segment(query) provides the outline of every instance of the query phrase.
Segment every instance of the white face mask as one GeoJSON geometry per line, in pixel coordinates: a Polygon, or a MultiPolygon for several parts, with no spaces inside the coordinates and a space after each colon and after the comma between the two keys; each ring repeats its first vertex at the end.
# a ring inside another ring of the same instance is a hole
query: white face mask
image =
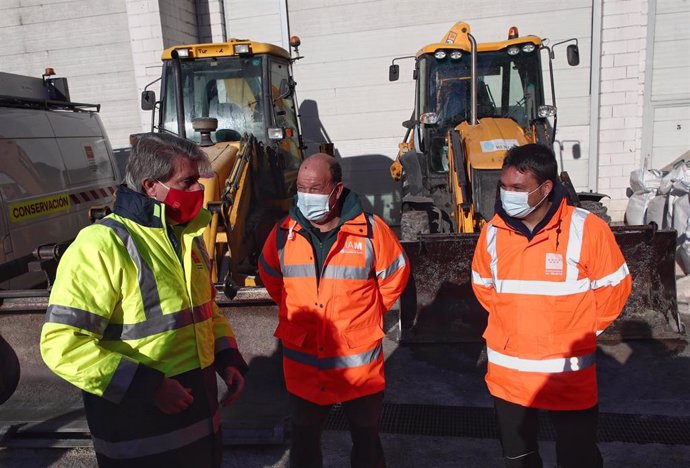
{"type": "Polygon", "coordinates": [[[335,190],[335,186],[329,195],[301,192],[297,192],[298,199],[297,202],[297,206],[301,213],[310,221],[316,222],[318,223],[326,218],[330,211],[329,200],[335,190]]]}
{"type": "Polygon", "coordinates": [[[542,183],[534,190],[530,192],[525,192],[507,191],[501,187],[500,192],[500,196],[503,208],[509,216],[520,219],[523,219],[535,210],[546,198],[545,196],[534,206],[529,206],[528,199],[529,195],[537,191],[544,184],[542,183]]]}

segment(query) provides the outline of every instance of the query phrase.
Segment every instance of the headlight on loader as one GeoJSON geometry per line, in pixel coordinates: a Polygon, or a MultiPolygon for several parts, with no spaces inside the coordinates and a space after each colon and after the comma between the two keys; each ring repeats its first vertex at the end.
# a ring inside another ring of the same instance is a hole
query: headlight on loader
{"type": "Polygon", "coordinates": [[[553,117],[556,115],[557,108],[555,106],[547,105],[543,105],[538,107],[538,117],[542,118],[553,117]]]}
{"type": "Polygon", "coordinates": [[[420,122],[425,125],[434,125],[438,123],[438,116],[437,114],[433,112],[428,112],[430,113],[425,113],[420,116],[420,122]]]}
{"type": "Polygon", "coordinates": [[[251,48],[249,44],[234,44],[233,49],[235,54],[241,56],[246,56],[251,54],[251,48]]]}
{"type": "Polygon", "coordinates": [[[281,127],[277,127],[275,128],[268,128],[268,138],[271,140],[281,140],[285,138],[286,137],[284,129],[281,127]]]}

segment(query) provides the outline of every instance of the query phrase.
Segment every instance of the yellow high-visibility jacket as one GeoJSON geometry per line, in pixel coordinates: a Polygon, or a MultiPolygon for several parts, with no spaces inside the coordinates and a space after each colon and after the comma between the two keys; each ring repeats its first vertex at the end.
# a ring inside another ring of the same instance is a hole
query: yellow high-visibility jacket
{"type": "Polygon", "coordinates": [[[165,222],[164,205],[121,186],[118,190],[115,212],[96,224],[83,229],[61,259],[41,336],[41,351],[44,361],[56,374],[85,391],[85,406],[97,453],[112,459],[131,459],[171,450],[207,436],[215,437],[219,429],[215,374],[232,365],[246,372],[246,365],[238,351],[232,329],[215,305],[208,258],[199,237],[211,218],[206,209],[176,233],[165,222]],[[152,404],[153,396],[164,376],[175,378],[193,391],[194,401],[192,406],[178,415],[165,416],[152,404]],[[158,436],[150,446],[142,439],[158,436]]]}

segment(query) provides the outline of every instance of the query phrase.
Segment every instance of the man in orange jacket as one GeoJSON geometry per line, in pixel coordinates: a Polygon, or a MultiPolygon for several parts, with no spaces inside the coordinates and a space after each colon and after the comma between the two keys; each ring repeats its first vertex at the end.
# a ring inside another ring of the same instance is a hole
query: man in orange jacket
{"type": "Polygon", "coordinates": [[[357,196],[343,186],[340,166],[334,158],[325,154],[315,154],[304,161],[299,170],[297,181],[297,202],[286,218],[279,222],[269,235],[259,260],[259,272],[268,292],[279,306],[279,325],[274,335],[282,341],[285,380],[293,405],[293,426],[290,466],[294,468],[322,467],[320,440],[323,426],[332,404],[341,402],[349,423],[352,440],[351,466],[364,468],[385,467],[385,460],[379,436],[379,426],[385,382],[383,368],[383,316],[393,305],[404,289],[409,273],[409,265],[397,237],[379,217],[364,212],[357,196]]]}
{"type": "Polygon", "coordinates": [[[596,336],[609,326],[620,313],[631,291],[631,279],[626,263],[607,224],[595,215],[567,204],[565,190],[557,179],[557,163],[551,150],[536,143],[510,149],[504,161],[500,182],[500,199],[496,205],[496,215],[482,229],[472,264],[472,285],[478,299],[489,314],[486,332],[488,366],[486,381],[493,398],[506,467],[542,467],[537,442],[537,409],[547,409],[557,434],[556,446],[558,467],[601,467],[603,462],[596,444],[596,428],[598,411],[595,360],[596,336]]]}

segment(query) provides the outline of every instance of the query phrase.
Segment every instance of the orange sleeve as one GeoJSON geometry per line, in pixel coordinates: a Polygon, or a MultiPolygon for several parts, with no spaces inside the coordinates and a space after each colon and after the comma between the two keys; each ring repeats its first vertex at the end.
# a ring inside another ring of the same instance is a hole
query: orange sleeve
{"type": "Polygon", "coordinates": [[[407,283],[410,271],[409,261],[396,235],[378,216],[374,216],[374,237],[373,241],[375,250],[375,273],[379,291],[383,299],[383,304],[388,312],[402,293],[407,283]]]}
{"type": "Polygon", "coordinates": [[[280,261],[277,249],[276,240],[276,236],[278,225],[276,225],[269,235],[263,247],[258,263],[260,276],[269,294],[276,303],[280,304],[283,292],[283,276],[281,270],[280,261]]]}
{"type": "Polygon", "coordinates": [[[491,258],[487,249],[487,225],[483,225],[475,250],[472,263],[472,288],[476,297],[482,306],[489,312],[493,312],[493,305],[496,292],[494,286],[493,278],[490,267],[491,258]]]}
{"type": "Polygon", "coordinates": [[[583,248],[584,266],[591,282],[591,287],[595,294],[596,310],[596,331],[600,332],[606,329],[620,314],[631,292],[632,279],[628,269],[627,265],[613,234],[607,224],[599,218],[593,215],[588,215],[585,223],[583,248]]]}

